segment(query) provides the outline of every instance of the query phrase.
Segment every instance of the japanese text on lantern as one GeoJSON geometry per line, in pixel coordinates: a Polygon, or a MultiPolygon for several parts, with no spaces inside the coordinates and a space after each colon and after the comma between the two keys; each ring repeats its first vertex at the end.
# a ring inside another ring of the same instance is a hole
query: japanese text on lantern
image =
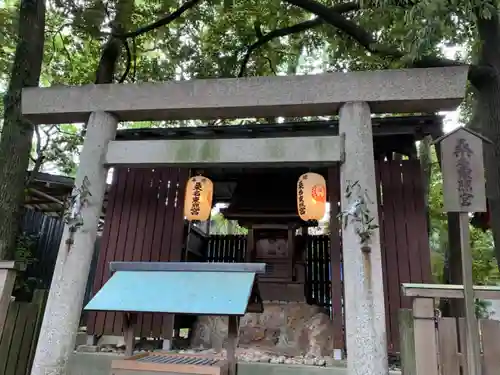
{"type": "MultiPolygon", "coordinates": [[[[306,214],[306,206],[304,200],[304,185],[302,180],[299,180],[298,187],[298,201],[299,213],[301,216],[306,214]]],[[[306,176],[303,178],[307,178],[306,176]]]]}
{"type": "Polygon", "coordinates": [[[460,204],[463,207],[469,207],[471,204],[474,197],[471,162],[471,158],[473,157],[474,153],[466,139],[462,138],[458,138],[456,144],[454,151],[454,155],[456,159],[457,182],[460,204]]]}
{"type": "Polygon", "coordinates": [[[196,181],[193,187],[192,201],[191,210],[191,215],[195,215],[196,216],[200,214],[200,198],[203,190],[201,181],[196,181]]]}

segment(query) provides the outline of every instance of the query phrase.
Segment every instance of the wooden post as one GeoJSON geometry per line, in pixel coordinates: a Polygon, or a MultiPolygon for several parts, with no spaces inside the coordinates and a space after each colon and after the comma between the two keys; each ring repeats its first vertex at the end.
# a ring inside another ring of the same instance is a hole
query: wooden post
{"type": "Polygon", "coordinates": [[[438,375],[438,355],[436,339],[435,313],[434,306],[434,299],[430,298],[415,298],[413,302],[414,328],[415,346],[415,353],[416,375],[438,375]]]}
{"type": "MultiPolygon", "coordinates": [[[[35,332],[37,332],[41,326],[46,304],[49,291],[47,290],[35,290],[33,294],[32,300],[31,304],[35,307],[35,305],[37,309],[36,322],[36,327],[35,332]]],[[[34,357],[36,348],[33,344],[30,350],[30,354],[28,359],[28,363],[32,364],[34,357]]]]}
{"type": "Polygon", "coordinates": [[[123,322],[124,328],[124,336],[126,348],[125,349],[125,356],[129,357],[133,355],[135,343],[135,335],[134,331],[135,325],[137,321],[137,315],[132,313],[124,313],[124,318],[123,322]]]}
{"type": "Polygon", "coordinates": [[[414,320],[412,309],[400,309],[399,314],[399,323],[401,362],[402,371],[404,375],[416,375],[415,348],[415,343],[414,320]]]}
{"type": "Polygon", "coordinates": [[[228,318],[228,333],[226,349],[227,357],[229,368],[229,375],[236,375],[237,371],[237,366],[236,349],[238,341],[239,321],[239,316],[230,315],[228,318]]]}
{"type": "Polygon", "coordinates": [[[175,315],[173,314],[169,314],[163,317],[162,334],[163,339],[162,346],[162,350],[166,351],[170,351],[172,347],[173,335],[174,328],[175,324],[175,315]]]}
{"type": "Polygon", "coordinates": [[[75,199],[72,209],[72,218],[66,222],[60,246],[38,342],[31,375],[63,375],[67,373],[67,367],[70,356],[73,352],[75,340],[82,311],[83,300],[96,239],[98,222],[102,211],[103,200],[107,184],[108,169],[103,165],[108,143],[115,138],[118,121],[112,114],[101,112],[94,112],[90,116],[73,192],[75,199]]]}
{"type": "Polygon", "coordinates": [[[480,341],[478,323],[475,314],[475,299],[473,287],[472,264],[472,259],[470,247],[469,212],[487,212],[486,203],[485,180],[483,153],[483,145],[485,141],[491,144],[489,140],[470,130],[462,127],[434,141],[441,144],[441,158],[443,179],[444,204],[446,212],[458,212],[460,217],[460,240],[462,263],[462,271],[464,290],[466,331],[465,329],[468,375],[480,375],[482,371],[480,352],[480,341]]]}
{"type": "Polygon", "coordinates": [[[255,233],[253,227],[252,227],[248,229],[247,238],[247,244],[245,258],[245,262],[249,263],[253,261],[254,257],[255,245],[255,233]]]}
{"type": "Polygon", "coordinates": [[[14,261],[9,261],[5,262],[0,262],[0,338],[1,338],[6,319],[9,306],[11,299],[12,292],[14,287],[16,276],[16,265],[14,261]]]}
{"type": "Polygon", "coordinates": [[[479,375],[482,373],[479,330],[478,323],[475,312],[475,297],[473,287],[472,262],[472,258],[470,246],[469,219],[468,213],[460,213],[460,238],[462,262],[462,268],[464,291],[465,311],[466,331],[465,329],[468,375],[479,375]]]}
{"type": "Polygon", "coordinates": [[[295,228],[293,225],[289,225],[287,232],[288,257],[289,263],[289,273],[292,279],[292,281],[296,281],[295,268],[295,228]]]}

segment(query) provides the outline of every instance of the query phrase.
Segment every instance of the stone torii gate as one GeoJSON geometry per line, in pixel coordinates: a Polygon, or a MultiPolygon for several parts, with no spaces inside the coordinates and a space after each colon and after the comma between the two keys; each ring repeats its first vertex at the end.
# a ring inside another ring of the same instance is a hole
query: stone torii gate
{"type": "MultiPolygon", "coordinates": [[[[22,113],[35,124],[89,122],[75,182],[79,214],[67,225],[62,239],[31,375],[64,375],[74,345],[105,189],[108,168],[112,166],[173,166],[182,167],[199,166],[300,164],[341,162],[341,190],[345,191],[355,180],[370,197],[376,198],[376,188],[371,113],[425,113],[456,109],[465,94],[467,66],[458,67],[323,74],[308,76],[288,76],[198,80],[159,83],[89,85],[78,87],[28,88],[22,92],[22,113]],[[191,140],[114,141],[118,121],[203,119],[257,117],[289,117],[331,115],[339,113],[339,136],[295,138],[191,140]]],[[[349,375],[388,375],[384,297],[379,229],[373,231],[369,244],[371,251],[367,254],[362,251],[359,238],[353,225],[342,226],[347,358],[349,375]],[[366,266],[367,256],[370,263],[369,272],[366,266]]],[[[378,208],[376,202],[368,201],[368,207],[374,218],[374,223],[378,223],[378,208]]],[[[342,210],[349,208],[350,201],[344,195],[341,199],[342,210]]]]}

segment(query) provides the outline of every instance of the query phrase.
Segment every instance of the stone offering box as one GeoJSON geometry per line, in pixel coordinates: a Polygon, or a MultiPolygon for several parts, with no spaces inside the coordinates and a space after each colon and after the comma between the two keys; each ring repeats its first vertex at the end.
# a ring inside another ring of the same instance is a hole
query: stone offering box
{"type": "Polygon", "coordinates": [[[262,263],[242,263],[148,262],[112,262],[109,267],[114,274],[87,305],[85,311],[112,311],[124,313],[123,318],[127,359],[113,362],[111,375],[144,375],[175,374],[236,375],[237,368],[235,352],[238,340],[239,318],[248,312],[259,313],[263,312],[263,304],[258,290],[257,275],[263,273],[266,265],[262,263]],[[228,316],[227,361],[212,357],[153,353],[133,356],[137,313],[150,312],[176,314],[209,315],[228,316]]]}
{"type": "Polygon", "coordinates": [[[177,354],[157,352],[153,353],[143,353],[121,360],[116,360],[112,361],[111,370],[110,375],[176,375],[185,374],[208,375],[229,375],[229,370],[228,361],[220,358],[212,357],[207,355],[185,354],[177,354]]]}

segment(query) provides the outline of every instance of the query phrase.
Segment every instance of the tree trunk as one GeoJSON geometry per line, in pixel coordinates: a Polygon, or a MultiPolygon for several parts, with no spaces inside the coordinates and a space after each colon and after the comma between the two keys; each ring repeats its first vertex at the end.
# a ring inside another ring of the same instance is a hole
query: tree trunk
{"type": "Polygon", "coordinates": [[[475,91],[475,102],[471,127],[480,130],[483,135],[490,139],[494,144],[484,146],[485,157],[486,191],[490,207],[491,227],[494,239],[497,262],[500,269],[500,26],[498,16],[495,12],[489,20],[478,18],[478,32],[481,43],[481,48],[477,65],[490,68],[490,74],[479,82],[473,82],[475,91]]]}
{"type": "Polygon", "coordinates": [[[21,91],[23,87],[38,87],[43,57],[45,18],[45,0],[21,0],[19,18],[19,40],[17,46],[8,90],[4,100],[5,107],[4,122],[0,142],[0,259],[12,259],[14,255],[16,240],[19,229],[19,218],[22,212],[22,205],[24,197],[26,174],[29,163],[34,128],[32,124],[22,118],[21,109],[21,91]]]}
{"type": "MultiPolygon", "coordinates": [[[[118,38],[111,36],[103,47],[100,60],[96,71],[95,84],[108,84],[113,83],[116,70],[116,67],[122,51],[123,42],[118,38]]],[[[130,21],[131,16],[134,8],[134,0],[120,0],[117,5],[116,15],[111,24],[112,34],[120,34],[125,32],[126,27],[130,21]]]]}

